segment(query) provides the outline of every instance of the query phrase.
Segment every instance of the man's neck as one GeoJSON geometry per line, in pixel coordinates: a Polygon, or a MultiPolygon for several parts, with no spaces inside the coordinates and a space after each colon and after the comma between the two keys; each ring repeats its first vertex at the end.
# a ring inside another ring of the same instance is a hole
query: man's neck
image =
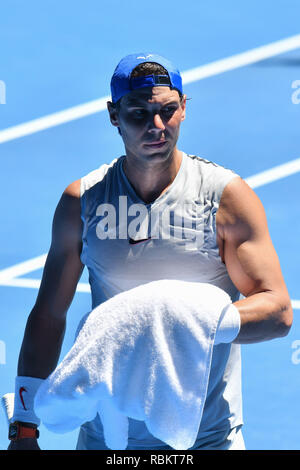
{"type": "Polygon", "coordinates": [[[136,160],[127,155],[124,160],[123,169],[127,178],[133,187],[138,196],[147,204],[151,203],[167,190],[167,188],[171,185],[179,170],[182,159],[182,152],[176,148],[167,160],[153,165],[138,164],[136,160]]]}

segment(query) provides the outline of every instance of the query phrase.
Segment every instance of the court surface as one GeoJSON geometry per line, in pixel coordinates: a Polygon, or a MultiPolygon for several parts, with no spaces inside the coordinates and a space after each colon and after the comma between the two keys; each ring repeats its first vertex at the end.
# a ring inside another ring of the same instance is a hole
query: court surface
{"type": "MultiPolygon", "coordinates": [[[[110,95],[109,82],[115,66],[122,56],[134,52],[155,52],[170,58],[183,72],[185,92],[189,97],[186,120],[182,126],[178,147],[188,153],[196,154],[234,170],[249,182],[264,204],[271,234],[294,306],[294,324],[288,337],[263,343],[242,346],[244,425],[244,437],[247,449],[300,449],[300,408],[298,404],[300,385],[300,352],[299,233],[300,140],[299,135],[300,109],[300,6],[297,0],[226,2],[220,0],[173,2],[152,0],[151,5],[138,1],[49,1],[44,2],[11,0],[0,6],[0,151],[1,161],[0,306],[0,395],[13,390],[19,351],[28,314],[34,304],[50,239],[53,212],[64,188],[72,181],[123,154],[122,141],[109,121],[105,103],[110,95]]],[[[62,358],[71,346],[78,321],[90,309],[91,302],[85,270],[69,312],[62,358]]],[[[62,435],[51,433],[41,425],[41,449],[74,449],[78,432],[62,435]]],[[[0,416],[0,449],[7,449],[7,425],[2,410],[0,416]]]]}

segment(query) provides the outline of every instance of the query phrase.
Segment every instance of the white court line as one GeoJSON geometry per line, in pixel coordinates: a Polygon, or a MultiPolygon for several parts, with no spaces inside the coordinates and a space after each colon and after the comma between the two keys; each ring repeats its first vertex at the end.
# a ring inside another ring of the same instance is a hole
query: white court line
{"type": "Polygon", "coordinates": [[[110,96],[102,98],[55,113],[20,124],[0,131],[0,143],[6,142],[38,132],[47,129],[84,117],[97,113],[106,109],[106,104],[109,99],[110,101],[110,96]]]}
{"type": "Polygon", "coordinates": [[[45,262],[46,260],[47,254],[43,254],[43,255],[33,258],[21,263],[19,263],[8,268],[4,269],[0,271],[0,282],[6,280],[10,280],[14,278],[28,273],[44,267],[45,262]]]}
{"type": "Polygon", "coordinates": [[[251,177],[246,178],[245,180],[252,189],[257,188],[264,185],[275,181],[291,175],[300,171],[300,158],[293,160],[288,162],[277,166],[265,171],[259,173],[251,177]]]}
{"type": "MultiPolygon", "coordinates": [[[[9,278],[4,280],[0,280],[0,286],[12,287],[27,288],[35,289],[39,289],[41,282],[41,281],[37,279],[23,278],[9,278]]],[[[79,292],[91,292],[90,285],[87,283],[78,282],[76,291],[79,292]]]]}
{"type": "Polygon", "coordinates": [[[189,71],[184,72],[183,75],[184,83],[186,84],[232,70],[264,60],[289,51],[296,49],[300,47],[300,35],[296,35],[285,39],[271,43],[267,45],[258,47],[248,51],[231,56],[227,58],[215,61],[206,65],[200,66],[189,71]]]}
{"type": "MultiPolygon", "coordinates": [[[[183,84],[187,84],[241,67],[255,63],[286,52],[300,48],[300,35],[296,35],[288,38],[271,43],[267,45],[258,47],[220,60],[188,70],[182,73],[183,84]]],[[[0,143],[6,142],[66,123],[105,110],[107,101],[110,100],[110,96],[106,96],[99,99],[39,118],[5,129],[0,130],[0,143]]]]}
{"type": "MultiPolygon", "coordinates": [[[[19,263],[7,268],[0,271],[0,285],[5,286],[18,287],[39,289],[41,281],[37,279],[21,278],[18,277],[39,269],[43,268],[45,264],[47,256],[47,253],[28,260],[24,262],[19,263]]],[[[90,288],[89,284],[85,283],[78,283],[77,288],[78,292],[90,292],[90,288]]]]}

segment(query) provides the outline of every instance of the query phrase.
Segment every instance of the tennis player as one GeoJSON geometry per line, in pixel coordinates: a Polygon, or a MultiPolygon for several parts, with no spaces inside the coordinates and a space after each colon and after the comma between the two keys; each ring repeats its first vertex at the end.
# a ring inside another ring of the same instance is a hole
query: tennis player
{"type": "MultiPolygon", "coordinates": [[[[178,279],[211,283],[225,290],[231,297],[239,315],[239,331],[233,343],[214,346],[207,397],[198,436],[193,449],[245,449],[241,430],[243,423],[242,409],[240,344],[255,343],[285,336],[291,327],[293,315],[289,296],[269,233],[264,209],[258,197],[240,176],[218,164],[180,150],[177,145],[181,125],[186,116],[186,96],[183,92],[181,74],[167,59],[154,54],[140,53],[124,57],[115,69],[111,82],[111,101],[107,103],[110,121],[117,129],[124,143],[125,153],[69,185],[62,195],[54,215],[51,245],[45,266],[38,296],[28,319],[20,353],[16,380],[14,417],[10,430],[10,449],[38,449],[38,432],[39,420],[34,414],[33,401],[38,386],[57,366],[65,331],[67,313],[84,267],[89,271],[93,308],[118,293],[144,283],[160,279],[178,279]],[[168,218],[162,216],[167,208],[168,218]]],[[[150,434],[143,422],[129,419],[129,449],[169,449],[166,445],[150,434]]],[[[106,449],[101,421],[98,417],[81,427],[76,449],[106,449]]]]}

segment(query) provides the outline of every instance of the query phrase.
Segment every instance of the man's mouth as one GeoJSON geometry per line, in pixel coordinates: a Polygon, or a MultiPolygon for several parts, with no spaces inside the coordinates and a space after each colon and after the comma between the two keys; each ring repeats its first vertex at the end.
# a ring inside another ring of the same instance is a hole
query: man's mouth
{"type": "Polygon", "coordinates": [[[156,141],[150,142],[145,144],[146,147],[157,148],[163,147],[166,143],[167,141],[163,140],[165,141],[156,141]]]}

